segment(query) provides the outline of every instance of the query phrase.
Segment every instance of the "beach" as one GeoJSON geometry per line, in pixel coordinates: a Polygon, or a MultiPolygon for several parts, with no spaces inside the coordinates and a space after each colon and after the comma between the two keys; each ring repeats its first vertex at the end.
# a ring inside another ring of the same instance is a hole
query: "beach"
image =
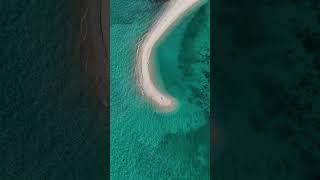
{"type": "Polygon", "coordinates": [[[201,1],[199,0],[176,0],[168,2],[164,10],[156,20],[149,30],[142,38],[138,45],[137,51],[136,70],[136,76],[137,84],[143,96],[150,100],[152,104],[156,106],[160,111],[166,112],[170,112],[176,109],[178,102],[175,98],[166,93],[161,91],[155,84],[153,76],[152,65],[152,55],[154,48],[157,43],[176,22],[201,1]]]}

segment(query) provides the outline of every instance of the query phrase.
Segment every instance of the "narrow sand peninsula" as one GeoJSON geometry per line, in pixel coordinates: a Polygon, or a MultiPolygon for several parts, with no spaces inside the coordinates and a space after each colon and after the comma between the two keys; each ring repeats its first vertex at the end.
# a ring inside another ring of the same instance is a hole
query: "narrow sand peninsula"
{"type": "Polygon", "coordinates": [[[155,45],[168,30],[174,25],[176,21],[187,13],[193,7],[198,4],[200,0],[171,0],[167,5],[166,9],[163,12],[158,18],[147,33],[145,34],[138,47],[137,54],[136,71],[137,75],[137,79],[138,85],[143,95],[149,99],[152,103],[162,111],[167,112],[173,111],[177,105],[177,101],[172,97],[162,92],[155,86],[153,78],[152,63],[152,53],[155,45]]]}

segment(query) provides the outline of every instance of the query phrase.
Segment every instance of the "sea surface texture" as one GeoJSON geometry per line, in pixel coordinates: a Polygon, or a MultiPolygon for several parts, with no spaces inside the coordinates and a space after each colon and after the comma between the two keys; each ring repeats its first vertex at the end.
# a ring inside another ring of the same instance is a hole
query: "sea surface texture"
{"type": "Polygon", "coordinates": [[[157,46],[154,56],[155,83],[163,90],[178,99],[180,106],[174,113],[160,113],[153,107],[140,95],[135,82],[134,72],[136,49],[140,38],[149,28],[166,4],[147,0],[128,1],[124,0],[111,0],[110,35],[110,77],[111,81],[110,88],[110,167],[111,179],[209,179],[209,101],[209,65],[210,47],[209,20],[210,6],[208,2],[196,8],[182,19],[157,46]]]}
{"type": "Polygon", "coordinates": [[[214,68],[214,96],[215,122],[221,133],[216,139],[213,180],[229,180],[233,179],[246,180],[320,180],[320,116],[320,14],[320,0],[302,0],[295,1],[289,0],[267,1],[245,0],[241,1],[227,0],[215,1],[214,8],[215,17],[218,17],[215,25],[214,42],[215,55],[214,68]]]}
{"type": "Polygon", "coordinates": [[[73,13],[81,9],[71,1],[48,0],[44,1],[39,0],[31,1],[10,0],[9,1],[0,1],[0,59],[1,63],[0,68],[0,172],[0,180],[23,180],[27,179],[38,180],[73,180],[104,179],[108,179],[107,162],[108,156],[106,120],[100,116],[105,114],[95,98],[95,94],[88,91],[88,87],[83,74],[80,70],[80,64],[77,58],[79,52],[78,45],[72,42],[79,37],[75,35],[79,30],[81,17],[73,13]]]}

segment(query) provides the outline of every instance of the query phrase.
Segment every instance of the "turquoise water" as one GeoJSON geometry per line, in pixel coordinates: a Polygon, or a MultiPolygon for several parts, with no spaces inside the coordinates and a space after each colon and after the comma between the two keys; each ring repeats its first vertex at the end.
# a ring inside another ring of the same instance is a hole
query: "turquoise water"
{"type": "Polygon", "coordinates": [[[146,0],[129,1],[119,0],[112,0],[111,5],[110,54],[110,76],[111,80],[110,109],[110,170],[112,179],[209,179],[209,127],[208,123],[209,105],[209,3],[205,4],[188,15],[166,36],[158,46],[155,55],[155,62],[157,83],[171,95],[179,100],[180,107],[176,112],[167,114],[159,113],[139,95],[134,79],[134,61],[136,49],[136,43],[152,23],[163,7],[146,0]]]}

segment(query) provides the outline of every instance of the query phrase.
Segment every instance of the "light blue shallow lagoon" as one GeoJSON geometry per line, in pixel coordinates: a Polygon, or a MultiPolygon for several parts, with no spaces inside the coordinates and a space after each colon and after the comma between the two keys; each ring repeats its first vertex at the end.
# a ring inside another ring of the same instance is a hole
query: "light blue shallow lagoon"
{"type": "Polygon", "coordinates": [[[110,89],[110,163],[111,179],[209,179],[210,130],[209,125],[209,103],[210,90],[209,80],[210,32],[209,19],[210,7],[209,2],[195,9],[180,21],[157,46],[154,59],[155,77],[157,85],[171,95],[178,99],[180,106],[174,113],[160,113],[153,107],[140,95],[135,83],[134,71],[136,50],[139,39],[147,30],[160,13],[165,4],[154,3],[153,1],[145,0],[128,1],[124,0],[111,0],[110,54],[110,78],[111,82],[110,89]]]}

